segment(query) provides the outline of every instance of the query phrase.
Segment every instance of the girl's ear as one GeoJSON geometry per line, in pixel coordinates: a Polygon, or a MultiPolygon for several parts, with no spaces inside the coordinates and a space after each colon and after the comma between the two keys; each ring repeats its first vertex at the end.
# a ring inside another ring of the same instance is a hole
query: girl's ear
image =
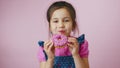
{"type": "Polygon", "coordinates": [[[49,33],[52,34],[52,32],[50,26],[49,27],[49,33]]]}
{"type": "Polygon", "coordinates": [[[52,33],[50,27],[49,29],[49,38],[53,37],[52,36],[52,33]]]}
{"type": "Polygon", "coordinates": [[[51,33],[51,29],[49,27],[49,33],[51,33]]]}
{"type": "Polygon", "coordinates": [[[72,31],[74,31],[74,27],[72,25],[72,31]]]}
{"type": "Polygon", "coordinates": [[[77,26],[77,24],[76,20],[77,19],[73,20],[72,29],[72,31],[75,31],[77,26]]]}
{"type": "MultiPolygon", "coordinates": [[[[72,31],[74,31],[75,30],[75,25],[74,24],[72,24],[72,31]]],[[[74,23],[74,22],[73,22],[74,23]]]]}

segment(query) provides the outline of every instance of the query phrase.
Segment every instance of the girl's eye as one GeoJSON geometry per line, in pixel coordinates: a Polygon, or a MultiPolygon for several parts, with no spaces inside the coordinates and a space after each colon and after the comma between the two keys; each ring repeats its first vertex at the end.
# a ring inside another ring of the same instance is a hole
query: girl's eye
{"type": "Polygon", "coordinates": [[[69,22],[69,20],[64,20],[64,22],[69,22]]]}
{"type": "Polygon", "coordinates": [[[58,23],[58,21],[53,21],[53,23],[58,23]]]}

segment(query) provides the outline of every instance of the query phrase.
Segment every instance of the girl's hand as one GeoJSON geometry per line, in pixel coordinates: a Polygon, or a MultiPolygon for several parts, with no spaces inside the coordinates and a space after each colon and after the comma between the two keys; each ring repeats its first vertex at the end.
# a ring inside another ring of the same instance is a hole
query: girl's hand
{"type": "Polygon", "coordinates": [[[45,41],[44,45],[44,49],[48,57],[48,59],[52,60],[51,59],[53,60],[54,58],[55,49],[53,45],[53,42],[51,41],[45,41]]]}
{"type": "Polygon", "coordinates": [[[72,54],[72,56],[75,56],[79,54],[79,44],[76,38],[72,37],[68,37],[68,43],[69,49],[72,54]]]}

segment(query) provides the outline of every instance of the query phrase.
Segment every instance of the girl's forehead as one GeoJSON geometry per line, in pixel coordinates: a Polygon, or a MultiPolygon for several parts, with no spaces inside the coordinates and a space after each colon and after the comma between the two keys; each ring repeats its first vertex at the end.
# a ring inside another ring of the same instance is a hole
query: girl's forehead
{"type": "Polygon", "coordinates": [[[52,15],[51,17],[52,19],[55,18],[70,18],[70,15],[68,10],[64,8],[60,8],[60,9],[55,10],[52,15]]]}

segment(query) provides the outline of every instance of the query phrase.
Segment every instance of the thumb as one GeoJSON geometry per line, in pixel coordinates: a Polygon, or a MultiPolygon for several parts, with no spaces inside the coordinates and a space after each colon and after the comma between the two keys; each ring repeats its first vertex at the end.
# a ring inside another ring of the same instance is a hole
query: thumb
{"type": "Polygon", "coordinates": [[[68,46],[71,48],[73,48],[73,45],[70,43],[68,43],[68,46]]]}

